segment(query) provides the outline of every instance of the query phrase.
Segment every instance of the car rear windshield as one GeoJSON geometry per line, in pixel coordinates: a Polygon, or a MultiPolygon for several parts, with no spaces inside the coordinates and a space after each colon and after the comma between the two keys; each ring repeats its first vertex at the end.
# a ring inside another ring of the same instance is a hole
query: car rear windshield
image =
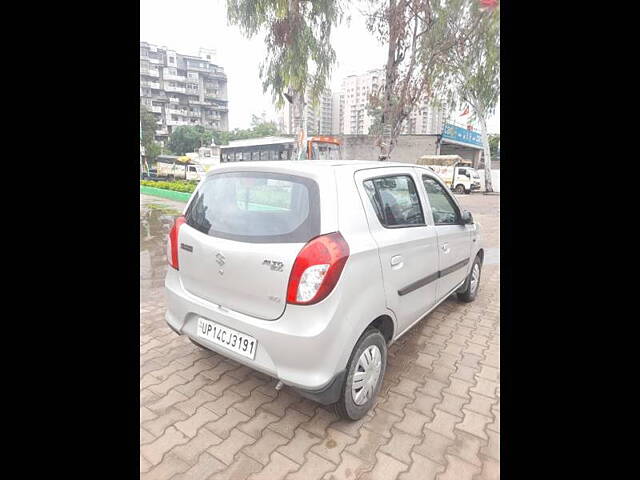
{"type": "Polygon", "coordinates": [[[214,237],[253,243],[303,243],[320,234],[320,213],[318,184],[309,178],[285,174],[266,172],[228,172],[209,176],[198,189],[185,215],[187,224],[204,233],[214,237]]]}

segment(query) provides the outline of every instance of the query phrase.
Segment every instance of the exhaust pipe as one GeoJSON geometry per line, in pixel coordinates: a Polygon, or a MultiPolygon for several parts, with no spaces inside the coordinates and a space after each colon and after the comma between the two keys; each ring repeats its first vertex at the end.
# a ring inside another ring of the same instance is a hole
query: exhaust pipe
{"type": "Polygon", "coordinates": [[[278,381],[278,382],[275,387],[276,392],[281,390],[283,386],[283,382],[282,381],[278,381]]]}

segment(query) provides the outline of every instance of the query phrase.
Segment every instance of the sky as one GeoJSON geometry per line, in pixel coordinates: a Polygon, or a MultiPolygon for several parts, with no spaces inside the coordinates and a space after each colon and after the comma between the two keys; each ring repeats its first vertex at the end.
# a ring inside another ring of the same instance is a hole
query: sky
{"type": "MultiPolygon", "coordinates": [[[[181,54],[197,55],[200,47],[216,49],[217,53],[216,63],[224,69],[228,79],[229,123],[230,128],[249,128],[252,114],[260,115],[264,112],[267,118],[275,120],[277,115],[269,92],[263,93],[262,83],[259,77],[259,65],[266,55],[263,37],[259,35],[251,39],[244,38],[237,27],[228,25],[226,15],[226,0],[140,0],[140,40],[160,46],[165,46],[181,54]]],[[[370,69],[383,67],[386,59],[385,48],[366,29],[363,16],[358,12],[357,2],[352,2],[350,23],[338,26],[332,33],[332,42],[337,58],[330,83],[332,90],[337,91],[343,78],[348,75],[362,73],[370,69]]],[[[499,103],[495,114],[488,122],[488,132],[500,133],[499,103]]]]}

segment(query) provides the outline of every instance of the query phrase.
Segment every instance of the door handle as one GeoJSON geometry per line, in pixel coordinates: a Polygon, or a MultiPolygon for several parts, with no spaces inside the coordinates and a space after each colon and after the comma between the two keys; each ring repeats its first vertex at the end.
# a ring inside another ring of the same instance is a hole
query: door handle
{"type": "Polygon", "coordinates": [[[450,250],[447,243],[443,243],[441,247],[445,254],[450,252],[450,250]]]}
{"type": "Polygon", "coordinates": [[[403,259],[401,255],[398,255],[391,257],[390,262],[391,266],[396,266],[402,263],[403,259]]]}

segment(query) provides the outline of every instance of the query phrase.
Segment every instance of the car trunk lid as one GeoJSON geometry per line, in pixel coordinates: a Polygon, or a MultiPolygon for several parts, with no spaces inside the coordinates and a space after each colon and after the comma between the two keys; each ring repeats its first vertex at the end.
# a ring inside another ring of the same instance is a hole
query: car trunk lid
{"type": "Polygon", "coordinates": [[[199,187],[185,213],[186,222],[179,231],[178,248],[180,277],[185,289],[192,294],[205,300],[241,313],[267,320],[274,320],[281,316],[286,306],[287,287],[291,270],[296,257],[306,242],[320,233],[320,215],[317,183],[309,178],[270,172],[225,172],[209,176],[199,187]]]}

